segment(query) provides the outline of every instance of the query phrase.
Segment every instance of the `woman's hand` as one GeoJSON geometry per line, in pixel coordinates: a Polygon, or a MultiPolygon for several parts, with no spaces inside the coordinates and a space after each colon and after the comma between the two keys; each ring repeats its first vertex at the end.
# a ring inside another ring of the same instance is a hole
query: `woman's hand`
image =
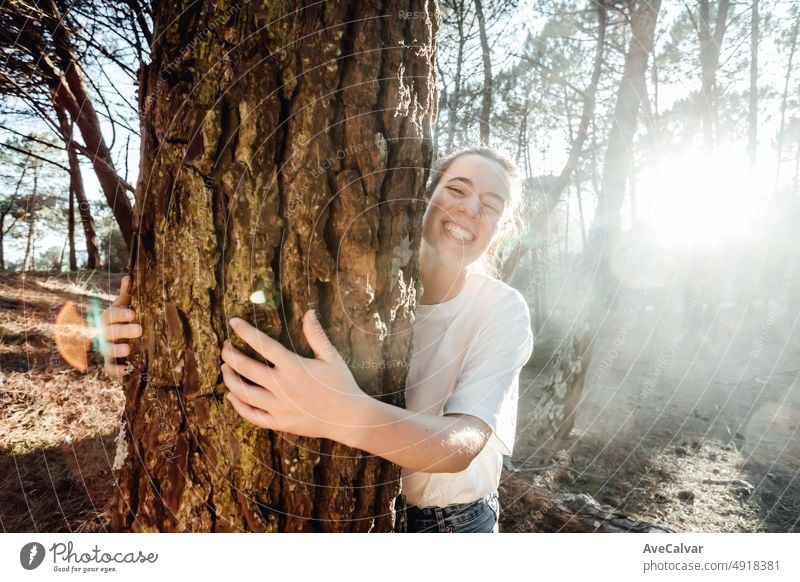
{"type": "Polygon", "coordinates": [[[142,334],[142,329],[140,325],[133,322],[135,318],[135,312],[129,308],[131,297],[129,293],[130,278],[126,276],[121,281],[120,293],[116,300],[102,313],[101,318],[102,323],[101,352],[105,359],[104,370],[111,377],[121,377],[128,373],[128,366],[117,364],[115,359],[127,357],[130,353],[130,345],[126,343],[116,343],[117,340],[139,338],[142,334]]]}
{"type": "Polygon", "coordinates": [[[250,358],[236,349],[226,340],[222,353],[222,370],[224,383],[230,390],[227,397],[239,415],[257,426],[304,436],[337,440],[353,426],[352,412],[363,399],[370,397],[360,389],[346,363],[332,344],[317,319],[314,310],[307,310],[303,320],[303,331],[316,357],[304,358],[285,348],[278,342],[241,319],[234,318],[229,322],[235,333],[258,353],[274,365],[274,368],[250,358]]]}

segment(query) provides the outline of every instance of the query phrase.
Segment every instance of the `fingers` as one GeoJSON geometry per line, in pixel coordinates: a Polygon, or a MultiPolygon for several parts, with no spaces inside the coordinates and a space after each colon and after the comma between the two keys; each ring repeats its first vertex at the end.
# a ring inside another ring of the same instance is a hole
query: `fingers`
{"type": "Polygon", "coordinates": [[[126,364],[124,365],[120,365],[109,362],[105,362],[103,369],[106,374],[113,377],[123,377],[130,371],[130,367],[126,364]]]}
{"type": "Polygon", "coordinates": [[[269,390],[263,387],[254,385],[247,382],[240,376],[227,364],[223,364],[221,368],[225,385],[242,401],[253,407],[268,411],[272,410],[276,404],[276,400],[269,390]]]}
{"type": "Polygon", "coordinates": [[[230,340],[226,340],[222,352],[222,358],[225,363],[237,373],[260,385],[268,386],[272,387],[276,385],[273,370],[268,366],[250,358],[232,346],[230,340]]]}
{"type": "Polygon", "coordinates": [[[134,324],[113,324],[104,327],[105,340],[112,343],[121,339],[134,339],[140,337],[142,334],[142,329],[141,325],[133,323],[134,324]]]}
{"type": "Polygon", "coordinates": [[[308,309],[304,315],[302,324],[305,336],[310,346],[314,352],[316,358],[331,363],[341,361],[341,357],[322,326],[316,313],[316,309],[308,309]]]}
{"type": "Polygon", "coordinates": [[[135,314],[133,310],[128,308],[118,307],[113,305],[104,310],[101,316],[101,321],[104,325],[127,322],[132,322],[135,318],[135,314]]]}
{"type": "Polygon", "coordinates": [[[266,411],[252,407],[240,399],[233,393],[229,392],[226,397],[239,415],[249,422],[262,428],[273,429],[275,422],[275,418],[266,411]]]}
{"type": "Polygon", "coordinates": [[[108,342],[102,342],[100,350],[102,355],[106,358],[120,358],[129,356],[131,351],[130,345],[126,343],[121,343],[117,344],[108,342]]]}
{"type": "Polygon", "coordinates": [[[130,304],[131,296],[129,292],[130,282],[130,276],[125,276],[122,280],[120,286],[120,290],[119,295],[112,304],[112,306],[119,307],[126,307],[130,304]]]}
{"type": "Polygon", "coordinates": [[[295,354],[284,347],[277,341],[242,319],[236,318],[230,319],[230,324],[234,332],[256,351],[260,355],[277,366],[287,365],[295,354]]]}

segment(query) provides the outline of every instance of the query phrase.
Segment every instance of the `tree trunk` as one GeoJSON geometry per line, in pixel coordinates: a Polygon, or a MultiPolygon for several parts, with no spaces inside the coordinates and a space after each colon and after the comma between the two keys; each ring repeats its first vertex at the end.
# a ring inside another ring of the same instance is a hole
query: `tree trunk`
{"type": "Polygon", "coordinates": [[[796,9],[795,21],[791,38],[790,51],[785,75],[784,76],[784,86],[782,94],[780,112],[781,110],[779,129],[777,139],[777,159],[775,181],[775,191],[777,194],[780,184],[780,176],[782,161],[783,149],[786,131],[786,114],[787,102],[789,94],[789,86],[793,71],[793,61],[796,50],[798,37],[798,30],[800,30],[800,10],[796,9]]]}
{"type": "Polygon", "coordinates": [[[77,261],[75,245],[75,236],[74,203],[75,195],[74,190],[70,185],[69,192],[68,217],[68,233],[67,240],[69,251],[68,249],[69,270],[72,272],[77,271],[77,261]]]}
{"type": "MultiPolygon", "coordinates": [[[[607,20],[607,9],[603,3],[596,4],[598,24],[596,45],[592,76],[589,85],[584,93],[581,116],[577,130],[573,140],[570,117],[570,135],[572,143],[569,156],[559,176],[544,198],[544,203],[541,208],[534,216],[530,228],[539,230],[545,227],[577,167],[594,115],[596,91],[601,77],[607,20]]],[[[528,251],[524,243],[520,241],[504,262],[501,268],[504,281],[509,282],[519,264],[528,251]]],[[[583,218],[583,211],[580,199],[580,188],[578,187],[579,206],[583,247],[586,246],[583,218]]],[[[522,125],[524,139],[527,143],[527,110],[522,125]]],[[[526,159],[526,178],[528,176],[526,159]]]]}
{"type": "Polygon", "coordinates": [[[597,40],[591,80],[583,96],[582,113],[577,132],[571,146],[568,159],[558,178],[549,193],[555,204],[560,198],[576,168],[582,152],[594,114],[597,89],[602,71],[605,36],[607,25],[607,10],[604,3],[596,3],[598,24],[597,29],[597,40]]]}
{"type": "Polygon", "coordinates": [[[7,213],[3,211],[0,215],[0,270],[5,270],[4,253],[4,248],[5,220],[7,213]]]}
{"type": "Polygon", "coordinates": [[[800,135],[798,137],[796,145],[795,164],[794,173],[793,188],[792,193],[796,198],[800,193],[800,135]]]}
{"type": "Polygon", "coordinates": [[[456,18],[458,35],[458,44],[454,82],[454,87],[450,97],[448,109],[448,127],[446,151],[451,151],[454,144],[456,127],[458,120],[458,112],[461,94],[462,72],[465,45],[466,41],[464,29],[465,11],[464,0],[456,0],[453,4],[453,9],[456,14],[456,18]]]}
{"type": "MultiPolygon", "coordinates": [[[[602,73],[603,57],[607,24],[607,10],[604,4],[598,2],[596,6],[598,23],[597,32],[597,39],[593,64],[593,70],[589,85],[583,95],[583,100],[581,116],[578,127],[573,139],[570,131],[572,144],[568,158],[559,176],[543,198],[543,203],[538,212],[534,215],[531,227],[535,229],[543,229],[549,220],[553,210],[557,205],[576,169],[587,138],[589,134],[589,126],[593,123],[597,88],[602,73]]],[[[584,249],[586,245],[583,223],[583,210],[579,201],[583,245],[584,249]]],[[[523,251],[516,253],[517,258],[511,267],[515,268],[523,251]]],[[[509,272],[505,266],[504,271],[509,272]]],[[[543,242],[547,241],[544,236],[543,242]]]]}
{"type": "Polygon", "coordinates": [[[438,121],[438,116],[440,112],[446,110],[448,106],[448,100],[449,98],[447,88],[445,84],[442,80],[445,77],[441,67],[441,60],[437,60],[435,64],[440,82],[437,110],[437,122],[434,123],[433,132],[433,139],[432,148],[433,152],[438,152],[442,129],[441,125],[438,121]]]}
{"type": "Polygon", "coordinates": [[[22,265],[22,272],[27,272],[33,270],[35,267],[34,252],[34,242],[36,235],[36,211],[31,207],[27,213],[28,229],[25,252],[22,265]]]}
{"type": "MultiPolygon", "coordinates": [[[[70,182],[70,190],[74,195],[77,202],[80,217],[86,243],[87,257],[87,268],[93,270],[100,267],[100,253],[97,241],[96,231],[90,205],[86,196],[80,166],[77,149],[73,140],[73,125],[69,122],[66,111],[61,107],[56,108],[61,133],[67,150],[69,166],[70,182]]],[[[74,245],[72,243],[70,258],[70,268],[74,270],[77,268],[72,266],[72,256],[74,245]]],[[[71,210],[70,220],[74,221],[74,215],[71,210]]]]}
{"type": "Polygon", "coordinates": [[[58,257],[51,267],[51,271],[55,273],[61,273],[63,266],[64,253],[67,245],[67,241],[66,240],[64,245],[63,245],[58,257]]]}
{"type": "Polygon", "coordinates": [[[661,4],[660,0],[647,2],[632,2],[631,30],[632,36],[626,56],[623,75],[618,92],[603,170],[602,189],[594,219],[591,226],[580,276],[589,278],[592,282],[580,281],[569,283],[565,287],[578,290],[591,289],[592,296],[577,298],[573,304],[585,306],[583,312],[576,315],[583,323],[570,339],[565,342],[556,355],[552,379],[544,389],[537,411],[537,418],[534,423],[540,433],[562,437],[571,433],[592,355],[593,341],[599,330],[602,315],[612,306],[606,292],[612,283],[608,274],[607,262],[609,249],[613,248],[619,229],[619,216],[632,163],[632,151],[641,101],[640,93],[649,55],[652,50],[655,27],[661,4]]]}
{"type": "Polygon", "coordinates": [[[491,63],[491,56],[486,27],[486,23],[481,0],[475,0],[475,4],[476,14],[479,26],[479,33],[482,52],[482,56],[484,79],[482,97],[482,103],[480,117],[480,138],[481,144],[489,146],[490,142],[491,126],[490,120],[492,105],[493,83],[493,79],[491,63]]]}
{"type": "Polygon", "coordinates": [[[302,356],[313,357],[301,329],[301,317],[313,301],[332,342],[349,363],[360,386],[372,396],[402,406],[407,366],[409,355],[414,298],[418,290],[418,246],[421,236],[422,198],[431,158],[431,126],[436,105],[434,72],[436,7],[420,0],[409,3],[246,3],[182,1],[153,4],[153,62],[141,71],[140,103],[151,102],[142,121],[142,162],[137,190],[137,233],[131,264],[133,303],[144,330],[142,341],[133,343],[133,372],[125,383],[126,405],[116,474],[117,496],[111,507],[111,527],[119,531],[391,531],[394,527],[394,500],[399,491],[400,467],[337,443],[259,429],[242,420],[227,402],[220,376],[220,351],[228,332],[229,317],[243,317],[302,356]],[[425,14],[430,18],[385,18],[403,11],[425,14]],[[180,31],[197,31],[188,41],[180,31]]]}
{"type": "Polygon", "coordinates": [[[33,270],[35,268],[34,245],[36,234],[36,219],[38,200],[37,201],[38,191],[38,174],[39,166],[36,162],[33,167],[33,189],[31,195],[28,197],[25,212],[28,229],[25,252],[21,269],[23,273],[33,270]]]}
{"type": "Polygon", "coordinates": [[[759,36],[759,0],[752,0],[751,17],[751,45],[749,102],[748,119],[748,155],[751,166],[755,164],[757,151],[758,96],[758,58],[759,36]]]}
{"type": "Polygon", "coordinates": [[[715,147],[718,111],[718,89],[716,81],[716,74],[719,64],[720,51],[727,25],[727,15],[729,7],[729,0],[718,0],[717,11],[713,32],[711,28],[709,0],[700,0],[700,21],[698,25],[698,29],[700,44],[701,68],[702,78],[700,98],[700,106],[703,123],[704,145],[707,151],[713,151],[715,147]]]}
{"type": "Polygon", "coordinates": [[[23,182],[29,166],[25,164],[15,186],[15,189],[13,194],[0,214],[0,270],[5,270],[4,253],[4,235],[12,229],[15,225],[20,216],[18,209],[14,213],[16,216],[7,230],[5,227],[5,219],[9,212],[11,212],[19,202],[19,192],[23,182]]]}
{"type": "Polygon", "coordinates": [[[83,74],[74,55],[69,29],[61,24],[61,14],[54,0],[47,0],[50,21],[56,21],[51,31],[60,69],[63,75],[57,73],[56,69],[44,55],[40,60],[51,79],[51,91],[54,107],[68,112],[73,122],[78,126],[84,141],[86,155],[91,161],[99,183],[129,250],[133,233],[133,209],[127,197],[127,191],[132,189],[116,170],[111,152],[104,139],[100,123],[84,81],[83,74]]]}
{"type": "Polygon", "coordinates": [[[576,195],[578,206],[581,241],[581,250],[585,252],[586,246],[586,236],[585,219],[583,210],[582,193],[582,187],[581,189],[582,180],[576,178],[576,195]]]}

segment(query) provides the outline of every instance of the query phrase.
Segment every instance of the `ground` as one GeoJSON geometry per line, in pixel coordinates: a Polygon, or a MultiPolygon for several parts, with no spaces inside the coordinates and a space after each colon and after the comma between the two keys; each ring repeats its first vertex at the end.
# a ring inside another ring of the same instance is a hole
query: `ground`
{"type": "MultiPolygon", "coordinates": [[[[607,508],[646,522],[662,524],[681,532],[713,532],[800,531],[800,391],[793,389],[800,346],[795,330],[771,323],[764,334],[726,333],[724,324],[712,341],[709,335],[652,320],[644,308],[634,326],[620,325],[604,330],[598,339],[587,388],[573,433],[558,443],[538,435],[529,418],[549,376],[550,358],[561,336],[545,327],[537,334],[535,354],[521,375],[517,442],[501,485],[501,532],[537,531],[521,492],[535,485],[556,492],[587,493],[607,508]]],[[[95,354],[86,373],[71,368],[62,361],[54,343],[55,315],[68,300],[85,310],[94,295],[106,306],[119,286],[120,275],[34,275],[0,274],[0,526],[4,532],[106,531],[107,523],[103,508],[113,491],[112,465],[124,398],[118,383],[104,377],[95,354]]],[[[753,330],[765,329],[762,316],[750,318],[753,330]]]]}
{"type": "Polygon", "coordinates": [[[510,465],[516,472],[503,471],[501,531],[535,531],[518,485],[511,487],[515,476],[554,492],[588,493],[604,507],[646,522],[665,525],[680,532],[800,532],[800,365],[800,331],[794,324],[797,314],[787,310],[791,317],[777,317],[781,310],[751,308],[741,313],[706,308],[709,314],[698,313],[692,328],[680,314],[658,318],[658,310],[643,306],[626,326],[630,308],[599,334],[583,400],[571,436],[558,442],[536,435],[530,419],[543,385],[550,379],[550,358],[562,335],[545,327],[537,336],[533,358],[521,375],[517,442],[510,465]]]}

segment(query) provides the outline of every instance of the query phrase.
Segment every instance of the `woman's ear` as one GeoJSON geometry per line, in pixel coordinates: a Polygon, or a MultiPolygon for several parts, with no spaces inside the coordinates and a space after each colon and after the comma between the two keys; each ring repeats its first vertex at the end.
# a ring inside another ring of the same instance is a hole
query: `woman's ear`
{"type": "Polygon", "coordinates": [[[508,234],[502,232],[490,245],[486,252],[489,257],[493,256],[508,234]]]}

